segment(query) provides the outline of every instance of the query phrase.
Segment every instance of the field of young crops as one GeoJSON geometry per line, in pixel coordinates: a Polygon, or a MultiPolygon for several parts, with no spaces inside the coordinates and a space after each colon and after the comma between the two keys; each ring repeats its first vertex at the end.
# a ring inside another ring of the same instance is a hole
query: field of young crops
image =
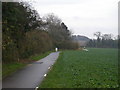
{"type": "Polygon", "coordinates": [[[90,48],[92,49],[88,49],[89,51],[76,50],[66,51],[62,51],[62,52],[59,57],[59,58],[55,64],[49,72],[45,79],[43,81],[40,86],[40,88],[114,88],[118,87],[118,54],[117,49],[101,49],[95,48],[97,49],[90,48]]]}

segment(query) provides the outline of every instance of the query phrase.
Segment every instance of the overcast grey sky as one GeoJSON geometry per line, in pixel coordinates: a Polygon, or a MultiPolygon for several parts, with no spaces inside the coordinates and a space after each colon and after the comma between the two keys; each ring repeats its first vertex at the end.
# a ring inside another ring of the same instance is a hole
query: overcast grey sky
{"type": "Polygon", "coordinates": [[[58,16],[58,17],[62,19],[62,20],[74,34],[79,35],[84,35],[89,37],[90,38],[94,38],[93,35],[93,33],[99,31],[103,33],[103,34],[108,33],[112,33],[110,34],[117,35],[118,33],[118,1],[120,0],[26,0],[28,1],[32,1],[32,3],[33,7],[37,10],[41,17],[47,14],[48,13],[53,13],[58,16]]]}

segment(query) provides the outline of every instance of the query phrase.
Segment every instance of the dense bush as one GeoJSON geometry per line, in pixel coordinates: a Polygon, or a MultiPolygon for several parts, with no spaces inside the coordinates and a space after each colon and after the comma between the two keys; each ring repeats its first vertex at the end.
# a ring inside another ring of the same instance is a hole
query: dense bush
{"type": "Polygon", "coordinates": [[[53,45],[52,47],[52,42],[50,37],[47,32],[38,30],[34,30],[36,31],[31,31],[26,33],[26,43],[25,41],[26,45],[26,49],[24,53],[23,52],[23,56],[29,56],[34,54],[43,53],[47,51],[52,49],[53,45]]]}

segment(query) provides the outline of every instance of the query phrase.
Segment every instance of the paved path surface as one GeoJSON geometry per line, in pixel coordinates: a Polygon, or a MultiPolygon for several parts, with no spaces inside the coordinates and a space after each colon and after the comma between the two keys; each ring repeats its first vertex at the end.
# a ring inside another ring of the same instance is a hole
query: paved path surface
{"type": "Polygon", "coordinates": [[[31,64],[30,64],[23,69],[22,69],[18,71],[12,75],[4,79],[2,84],[3,86],[3,88],[34,88],[38,86],[41,82],[43,80],[44,76],[48,71],[48,68],[54,64],[54,63],[57,59],[59,55],[59,52],[54,52],[50,54],[46,57],[38,61],[31,64]]]}

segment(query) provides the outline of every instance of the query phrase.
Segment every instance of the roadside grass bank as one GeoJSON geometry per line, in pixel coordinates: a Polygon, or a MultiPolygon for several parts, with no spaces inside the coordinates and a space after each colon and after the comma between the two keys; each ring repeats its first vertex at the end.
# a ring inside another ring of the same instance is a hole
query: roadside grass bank
{"type": "Polygon", "coordinates": [[[38,54],[34,55],[27,59],[23,60],[19,60],[19,62],[8,63],[2,64],[2,79],[3,79],[8,76],[20,69],[24,68],[27,64],[41,59],[45,57],[51,53],[53,51],[49,51],[41,54],[38,54]]]}
{"type": "Polygon", "coordinates": [[[41,54],[37,54],[30,57],[31,60],[35,60],[36,61],[41,59],[45,57],[51,53],[53,51],[49,51],[41,54]]]}
{"type": "Polygon", "coordinates": [[[78,50],[62,51],[62,52],[59,57],[57,61],[53,66],[51,70],[45,78],[39,87],[40,88],[117,88],[118,86],[118,51],[117,49],[113,49],[95,48],[91,48],[87,49],[89,50],[88,52],[80,50],[78,50]]]}
{"type": "Polygon", "coordinates": [[[26,64],[25,63],[15,62],[14,63],[10,63],[4,64],[2,66],[2,77],[3,79],[13,73],[22,68],[26,66],[26,64]]]}

